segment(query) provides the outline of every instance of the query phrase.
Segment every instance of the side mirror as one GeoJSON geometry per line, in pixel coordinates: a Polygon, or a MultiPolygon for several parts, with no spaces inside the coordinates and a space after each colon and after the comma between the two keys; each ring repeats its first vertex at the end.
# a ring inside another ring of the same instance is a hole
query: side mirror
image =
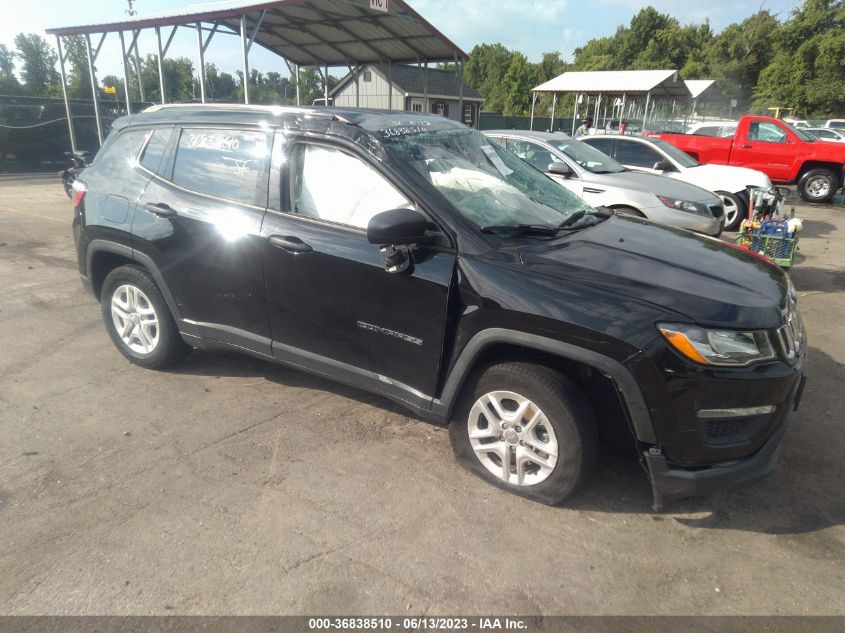
{"type": "Polygon", "coordinates": [[[665,159],[662,159],[654,164],[653,170],[658,171],[674,171],[674,167],[671,162],[665,159]]]}
{"type": "Polygon", "coordinates": [[[553,162],[548,165],[547,169],[547,173],[568,177],[572,175],[572,171],[570,167],[566,163],[558,162],[553,162]]]}
{"type": "Polygon", "coordinates": [[[408,209],[395,209],[376,214],[369,221],[367,229],[367,238],[369,243],[379,245],[406,245],[426,241],[426,218],[416,211],[408,209]]]}

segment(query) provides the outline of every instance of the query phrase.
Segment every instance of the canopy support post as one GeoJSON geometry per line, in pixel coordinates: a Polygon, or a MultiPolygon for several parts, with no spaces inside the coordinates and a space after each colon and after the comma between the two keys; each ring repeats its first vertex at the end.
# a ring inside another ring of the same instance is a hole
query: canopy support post
{"type": "Polygon", "coordinates": [[[68,124],[69,135],[72,152],[77,152],[75,134],[67,91],[66,79],[65,60],[62,49],[60,36],[56,35],[57,48],[60,67],[60,72],[62,89],[66,115],[68,124]]]}
{"type": "Polygon", "coordinates": [[[392,69],[392,62],[388,60],[388,70],[387,74],[388,88],[388,110],[392,110],[393,92],[392,69]]]}
{"type": "Polygon", "coordinates": [[[146,101],[145,96],[145,92],[142,79],[141,65],[138,42],[138,38],[142,29],[133,30],[133,43],[130,47],[130,52],[134,45],[134,62],[137,79],[139,84],[140,100],[142,101],[146,101]]]}
{"type": "Polygon", "coordinates": [[[328,79],[329,75],[327,63],[324,67],[323,84],[324,82],[324,104],[327,108],[329,106],[328,102],[329,98],[329,92],[328,79]]]}
{"type": "Polygon", "coordinates": [[[202,103],[206,103],[205,76],[204,53],[203,36],[201,23],[197,21],[196,25],[197,43],[197,47],[199,66],[199,74],[200,96],[202,103]]]}
{"type": "Polygon", "coordinates": [[[296,85],[296,102],[298,106],[301,105],[301,101],[300,78],[300,65],[295,63],[296,85]]]}
{"type": "Polygon", "coordinates": [[[537,92],[532,91],[532,99],[530,115],[530,123],[529,130],[533,132],[534,117],[535,109],[537,98],[537,92]]]}
{"type": "Polygon", "coordinates": [[[249,61],[248,57],[249,49],[247,40],[246,23],[246,16],[242,14],[240,18],[240,32],[242,55],[243,83],[244,103],[249,105],[249,61]]]}
{"type": "MultiPolygon", "coordinates": [[[[92,52],[90,34],[85,34],[86,44],[86,50],[92,94],[99,145],[102,146],[103,140],[103,135],[102,130],[96,79],[94,65],[94,56],[92,52]]],[[[105,37],[104,33],[100,43],[101,46],[105,37]]]]}
{"type": "Polygon", "coordinates": [[[571,128],[571,136],[575,137],[574,136],[575,130],[575,122],[577,118],[578,114],[578,100],[579,94],[576,93],[574,96],[574,107],[572,123],[571,128]]]}
{"type": "Polygon", "coordinates": [[[355,88],[355,98],[356,108],[360,108],[360,64],[356,63],[354,68],[355,88]]]}
{"type": "Polygon", "coordinates": [[[423,71],[424,90],[423,107],[423,111],[429,115],[431,111],[429,100],[428,83],[428,60],[426,60],[424,64],[423,71]]]}
{"type": "Polygon", "coordinates": [[[643,120],[642,129],[644,133],[646,131],[646,127],[648,116],[648,111],[650,99],[650,92],[647,92],[645,106],[643,116],[643,120]]]}
{"type": "Polygon", "coordinates": [[[553,100],[552,109],[551,113],[550,132],[554,132],[554,125],[556,109],[557,95],[556,91],[553,95],[553,100]]]}
{"type": "Polygon", "coordinates": [[[127,115],[131,113],[131,100],[129,91],[128,78],[126,59],[126,51],[123,31],[119,31],[119,37],[121,46],[122,58],[122,67],[127,111],[127,115]]]}
{"type": "Polygon", "coordinates": [[[622,123],[625,117],[626,97],[626,93],[623,93],[620,116],[619,119],[620,119],[619,126],[621,130],[622,124],[622,123]]]}
{"type": "Polygon", "coordinates": [[[165,88],[163,65],[163,59],[164,55],[162,47],[161,34],[160,27],[155,27],[155,31],[157,40],[157,61],[159,78],[160,96],[160,101],[163,106],[166,103],[165,88]]]}

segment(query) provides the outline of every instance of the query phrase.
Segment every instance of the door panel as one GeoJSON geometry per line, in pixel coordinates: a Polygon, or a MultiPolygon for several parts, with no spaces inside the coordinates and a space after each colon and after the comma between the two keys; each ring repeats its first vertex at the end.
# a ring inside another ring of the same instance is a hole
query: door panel
{"type": "MultiPolygon", "coordinates": [[[[152,258],[158,266],[177,303],[183,318],[202,324],[204,336],[249,347],[269,354],[269,337],[259,237],[265,208],[212,196],[219,194],[260,202],[259,198],[243,192],[266,190],[268,157],[250,165],[244,165],[243,152],[260,157],[260,149],[267,146],[266,134],[257,131],[225,130],[220,138],[201,141],[187,135],[187,130],[182,133],[177,151],[174,177],[182,183],[182,187],[160,178],[153,178],[140,199],[133,226],[137,249],[152,258]],[[205,195],[187,188],[214,189],[205,195]],[[234,138],[243,150],[233,149],[234,138]]],[[[210,132],[191,130],[192,135],[210,132]]]]}
{"type": "MultiPolygon", "coordinates": [[[[364,229],[337,224],[338,217],[365,224],[360,199],[391,205],[386,209],[377,206],[375,212],[388,210],[397,204],[373,178],[382,178],[372,166],[345,152],[346,159],[363,163],[361,167],[351,163],[320,171],[301,164],[299,148],[283,152],[290,157],[282,171],[282,180],[291,183],[292,191],[302,187],[303,174],[307,180],[306,190],[287,197],[286,208],[296,208],[289,201],[299,199],[308,216],[290,212],[268,212],[261,233],[268,306],[274,355],[284,358],[298,350],[378,375],[382,383],[401,383],[423,394],[434,395],[444,337],[447,304],[456,255],[441,248],[420,248],[412,250],[413,265],[404,273],[387,273],[377,245],[368,244],[364,229]],[[291,243],[304,246],[290,248],[291,243]]],[[[298,142],[295,147],[315,147],[298,142]]]]}
{"type": "Polygon", "coordinates": [[[795,144],[791,140],[787,131],[770,121],[751,120],[743,138],[735,138],[731,153],[730,164],[759,170],[768,174],[773,181],[788,181],[792,171],[791,167],[796,153],[795,144]]]}

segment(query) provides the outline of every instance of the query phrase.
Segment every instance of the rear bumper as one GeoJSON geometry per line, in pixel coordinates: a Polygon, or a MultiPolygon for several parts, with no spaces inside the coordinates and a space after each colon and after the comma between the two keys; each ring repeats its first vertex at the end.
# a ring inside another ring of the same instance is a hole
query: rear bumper
{"type": "Polygon", "coordinates": [[[680,467],[669,462],[659,449],[651,449],[643,453],[644,461],[648,469],[653,491],[653,506],[656,512],[662,510],[667,504],[684,498],[704,496],[745,483],[764,478],[772,472],[777,464],[782,440],[788,426],[789,413],[798,408],[806,380],[806,373],[796,384],[790,397],[789,406],[770,438],[752,455],[742,459],[701,468],[692,469],[680,467]]]}

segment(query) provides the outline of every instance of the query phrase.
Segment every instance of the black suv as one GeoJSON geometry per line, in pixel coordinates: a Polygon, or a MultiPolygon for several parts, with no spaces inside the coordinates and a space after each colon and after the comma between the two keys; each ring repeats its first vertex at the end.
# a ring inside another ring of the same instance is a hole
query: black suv
{"type": "Polygon", "coordinates": [[[655,505],[766,475],[774,466],[788,417],[801,396],[806,345],[794,291],[786,275],[770,262],[707,237],[594,208],[476,131],[444,118],[413,113],[334,109],[187,105],[157,107],[116,121],[110,137],[75,185],[73,225],[82,278],[100,301],[106,327],[116,347],[133,362],[148,368],[166,368],[194,347],[233,349],[326,376],[390,397],[424,417],[448,423],[455,454],[463,465],[500,487],[549,503],[560,502],[588,477],[600,439],[626,437],[635,445],[652,482],[655,505]]]}

